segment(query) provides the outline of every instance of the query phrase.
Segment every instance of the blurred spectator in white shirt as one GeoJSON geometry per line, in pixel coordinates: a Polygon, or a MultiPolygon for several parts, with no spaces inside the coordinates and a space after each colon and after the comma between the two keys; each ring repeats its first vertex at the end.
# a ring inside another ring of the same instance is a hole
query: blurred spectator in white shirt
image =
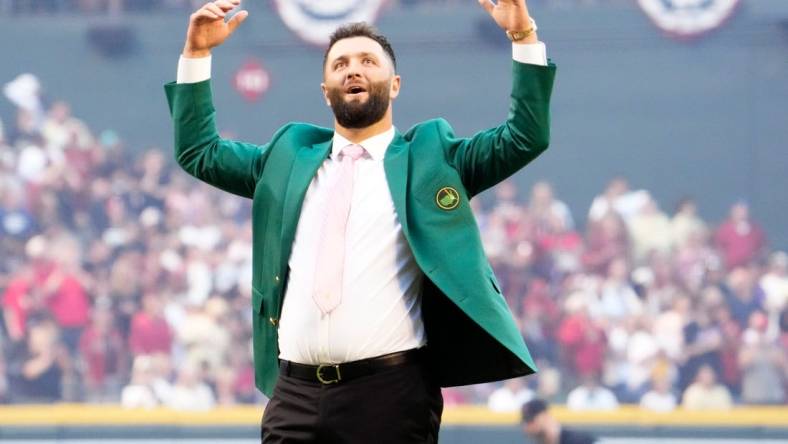
{"type": "Polygon", "coordinates": [[[717,383],[717,375],[712,367],[708,365],[703,365],[698,371],[695,382],[688,387],[683,394],[682,403],[683,408],[689,410],[727,410],[733,408],[733,403],[731,395],[728,389],[724,386],[717,383]]]}
{"type": "Polygon", "coordinates": [[[703,221],[697,214],[697,207],[695,201],[689,198],[685,198],[679,202],[676,212],[670,222],[673,243],[678,247],[683,246],[691,236],[702,239],[708,237],[708,228],[703,221]]]}
{"type": "Polygon", "coordinates": [[[743,373],[742,378],[742,402],[756,404],[782,404],[786,401],[785,394],[785,379],[788,374],[788,358],[786,358],[785,352],[774,338],[770,338],[767,332],[768,326],[768,320],[765,313],[758,311],[750,315],[749,324],[742,336],[742,345],[739,350],[738,360],[743,373]]]}
{"type": "Polygon", "coordinates": [[[551,184],[545,181],[539,181],[533,185],[531,192],[529,203],[529,208],[532,213],[537,219],[537,223],[541,226],[549,226],[551,217],[557,217],[568,231],[574,229],[574,222],[569,207],[563,202],[555,197],[553,189],[551,184]]]}
{"type": "Polygon", "coordinates": [[[61,151],[67,148],[88,149],[94,142],[93,137],[85,124],[80,120],[72,116],[70,108],[68,104],[62,101],[58,101],[52,104],[45,119],[41,130],[42,134],[47,141],[47,148],[52,150],[61,151]]]}
{"type": "Polygon", "coordinates": [[[677,401],[676,397],[671,391],[671,385],[668,378],[654,378],[653,383],[653,387],[646,393],[642,397],[640,401],[640,408],[654,412],[663,413],[671,412],[677,408],[677,401]]]}
{"type": "Polygon", "coordinates": [[[130,409],[152,409],[158,406],[159,403],[152,386],[153,380],[153,367],[151,357],[146,355],[139,355],[133,361],[131,380],[122,390],[121,395],[121,403],[122,407],[130,409]]]}
{"type": "Polygon", "coordinates": [[[203,379],[199,368],[192,365],[184,365],[180,368],[175,385],[173,386],[171,395],[166,404],[171,409],[182,411],[207,411],[211,409],[215,406],[215,398],[209,386],[203,382],[203,379]]]}
{"type": "Polygon", "coordinates": [[[628,227],[631,239],[632,257],[636,263],[640,264],[645,262],[648,256],[655,252],[659,254],[668,254],[671,252],[673,235],[670,220],[666,214],[660,210],[655,200],[649,196],[644,203],[638,212],[628,219],[628,227]]]}
{"type": "Polygon", "coordinates": [[[601,313],[601,317],[614,323],[633,317],[643,314],[643,304],[629,282],[629,266],[626,259],[620,257],[615,259],[610,263],[606,279],[602,285],[600,293],[601,313]]]}
{"type": "Polygon", "coordinates": [[[608,184],[603,194],[595,197],[589,210],[589,221],[594,222],[600,220],[609,212],[616,212],[626,220],[637,214],[646,203],[649,197],[648,191],[643,190],[631,191],[629,185],[626,179],[622,177],[618,177],[611,180],[608,184]]]}
{"type": "Polygon", "coordinates": [[[531,389],[527,387],[523,378],[514,378],[506,380],[502,386],[494,391],[489,397],[487,405],[490,410],[498,412],[514,412],[519,411],[523,404],[534,397],[534,393],[531,389]]]}
{"type": "Polygon", "coordinates": [[[764,293],[764,306],[769,316],[769,333],[775,337],[778,335],[778,321],[780,313],[788,306],[788,254],[782,251],[779,251],[772,254],[769,260],[769,266],[768,270],[761,278],[759,284],[764,293]]]}
{"type": "Polygon", "coordinates": [[[611,390],[599,385],[598,377],[594,375],[588,375],[583,377],[583,383],[568,394],[567,403],[567,407],[572,410],[595,410],[600,411],[617,409],[619,405],[616,397],[611,390]]]}

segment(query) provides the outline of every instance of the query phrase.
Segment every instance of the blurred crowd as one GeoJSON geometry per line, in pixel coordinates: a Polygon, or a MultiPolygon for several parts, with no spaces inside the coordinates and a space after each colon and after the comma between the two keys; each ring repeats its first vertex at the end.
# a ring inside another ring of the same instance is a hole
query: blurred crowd
{"type": "MultiPolygon", "coordinates": [[[[4,96],[15,106],[15,115],[0,128],[0,403],[86,402],[113,403],[142,408],[209,409],[217,405],[265,402],[255,389],[251,353],[251,249],[250,202],[204,186],[174,167],[167,147],[127,147],[113,131],[96,132],[72,113],[67,102],[42,100],[36,78],[26,74],[5,85],[4,96]]],[[[515,411],[534,395],[579,409],[611,409],[624,402],[655,410],[725,408],[738,404],[785,404],[788,364],[788,255],[770,250],[765,235],[743,201],[733,203],[728,218],[713,225],[701,219],[693,200],[683,200],[669,216],[646,190],[632,189],[624,178],[616,178],[591,202],[582,231],[571,211],[548,182],[536,183],[527,195],[509,180],[496,187],[489,206],[473,201],[484,243],[512,310],[540,368],[539,375],[497,383],[443,390],[446,404],[485,404],[498,411],[515,411]]]]}
{"type": "MultiPolygon", "coordinates": [[[[135,13],[146,12],[186,11],[197,9],[209,0],[0,0],[0,14],[70,14],[74,13],[85,14],[123,13],[128,12],[135,13]]],[[[467,5],[468,1],[462,0],[395,0],[386,2],[386,7],[401,7],[410,8],[435,7],[467,5]]],[[[563,8],[581,5],[591,5],[599,3],[625,2],[627,0],[528,0],[529,5],[542,5],[550,7],[563,8]]]]}

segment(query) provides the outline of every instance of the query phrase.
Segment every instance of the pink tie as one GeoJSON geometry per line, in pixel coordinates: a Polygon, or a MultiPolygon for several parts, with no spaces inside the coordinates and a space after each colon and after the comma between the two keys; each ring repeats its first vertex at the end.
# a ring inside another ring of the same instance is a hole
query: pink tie
{"type": "Polygon", "coordinates": [[[326,218],[317,255],[315,283],[313,297],[317,305],[324,314],[328,314],[340,304],[343,285],[343,277],[345,261],[345,244],[347,225],[353,191],[354,167],[355,161],[363,155],[365,151],[360,145],[349,145],[342,149],[339,176],[330,193],[327,203],[326,218]]]}

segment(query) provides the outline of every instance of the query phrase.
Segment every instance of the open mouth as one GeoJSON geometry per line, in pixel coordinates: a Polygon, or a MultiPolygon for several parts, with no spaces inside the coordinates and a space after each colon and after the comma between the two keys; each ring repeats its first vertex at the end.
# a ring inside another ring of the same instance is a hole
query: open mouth
{"type": "Polygon", "coordinates": [[[345,92],[349,95],[358,95],[366,92],[366,90],[363,86],[357,85],[351,85],[350,87],[346,88],[345,92]]]}

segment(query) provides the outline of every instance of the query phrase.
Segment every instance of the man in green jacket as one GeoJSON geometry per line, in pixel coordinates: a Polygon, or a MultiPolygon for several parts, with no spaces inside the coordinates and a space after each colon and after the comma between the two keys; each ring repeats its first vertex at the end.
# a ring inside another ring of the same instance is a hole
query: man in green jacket
{"type": "Polygon", "coordinates": [[[280,128],[264,146],[222,139],[216,131],[210,85],[211,49],[221,44],[248,16],[244,10],[225,20],[240,0],[217,0],[202,7],[191,16],[185,47],[178,65],[178,81],[165,86],[175,129],[175,157],[188,173],[219,188],[253,200],[253,339],[257,387],[271,398],[263,417],[262,438],[264,443],[436,443],[443,403],[439,387],[487,382],[534,373],[536,369],[485,256],[469,199],[521,169],[549,146],[549,103],[556,66],[549,64],[524,0],[478,1],[513,43],[513,83],[508,117],[504,124],[467,138],[457,138],[443,118],[424,122],[402,134],[393,127],[392,104],[401,90],[395,54],[386,38],[364,23],[343,26],[335,32],[325,53],[322,91],[335,117],[334,130],[296,122],[280,128]]]}

